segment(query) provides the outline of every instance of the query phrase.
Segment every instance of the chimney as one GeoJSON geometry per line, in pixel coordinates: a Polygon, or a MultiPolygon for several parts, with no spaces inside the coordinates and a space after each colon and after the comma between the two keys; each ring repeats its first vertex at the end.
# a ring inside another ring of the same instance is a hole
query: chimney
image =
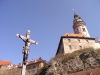
{"type": "Polygon", "coordinates": [[[41,56],[40,58],[39,56],[39,60],[42,60],[41,56]]]}
{"type": "Polygon", "coordinates": [[[35,59],[34,62],[37,62],[35,59]]]}
{"type": "Polygon", "coordinates": [[[20,63],[17,65],[21,66],[23,64],[20,63]]]}
{"type": "Polygon", "coordinates": [[[70,33],[68,33],[68,36],[70,36],[70,33]]]}
{"type": "Polygon", "coordinates": [[[35,61],[33,58],[32,61],[35,61]]]}

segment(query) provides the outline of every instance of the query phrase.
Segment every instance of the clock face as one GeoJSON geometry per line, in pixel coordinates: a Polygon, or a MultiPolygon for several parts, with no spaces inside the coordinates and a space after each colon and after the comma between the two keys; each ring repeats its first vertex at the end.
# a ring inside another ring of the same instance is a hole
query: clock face
{"type": "Polygon", "coordinates": [[[81,19],[77,19],[77,21],[83,21],[81,19]]]}

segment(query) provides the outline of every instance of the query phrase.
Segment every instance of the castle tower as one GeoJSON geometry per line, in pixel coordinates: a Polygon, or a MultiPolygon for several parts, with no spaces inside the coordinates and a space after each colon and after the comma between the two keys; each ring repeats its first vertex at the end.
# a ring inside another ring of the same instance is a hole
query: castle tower
{"type": "Polygon", "coordinates": [[[84,37],[90,37],[90,36],[87,29],[86,24],[81,18],[82,17],[78,17],[80,16],[75,13],[74,14],[73,27],[75,35],[76,34],[83,34],[84,37]]]}

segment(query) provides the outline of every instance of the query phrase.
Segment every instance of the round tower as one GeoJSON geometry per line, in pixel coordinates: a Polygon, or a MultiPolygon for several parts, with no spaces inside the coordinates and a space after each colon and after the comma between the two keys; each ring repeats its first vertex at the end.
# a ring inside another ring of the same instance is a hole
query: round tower
{"type": "Polygon", "coordinates": [[[79,17],[75,12],[74,14],[73,27],[75,35],[76,34],[81,34],[85,37],[90,37],[90,36],[87,29],[86,24],[81,18],[82,17],[79,17]]]}

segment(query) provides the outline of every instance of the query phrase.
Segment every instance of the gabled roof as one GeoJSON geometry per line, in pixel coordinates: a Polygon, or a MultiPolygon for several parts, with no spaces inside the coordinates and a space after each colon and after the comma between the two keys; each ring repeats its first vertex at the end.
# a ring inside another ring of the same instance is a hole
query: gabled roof
{"type": "Polygon", "coordinates": [[[11,61],[7,60],[0,60],[0,66],[9,65],[13,64],[12,63],[11,61]]]}
{"type": "Polygon", "coordinates": [[[28,64],[26,65],[31,65],[37,63],[39,63],[43,61],[41,57],[39,59],[32,61],[28,62],[28,64]]]}

